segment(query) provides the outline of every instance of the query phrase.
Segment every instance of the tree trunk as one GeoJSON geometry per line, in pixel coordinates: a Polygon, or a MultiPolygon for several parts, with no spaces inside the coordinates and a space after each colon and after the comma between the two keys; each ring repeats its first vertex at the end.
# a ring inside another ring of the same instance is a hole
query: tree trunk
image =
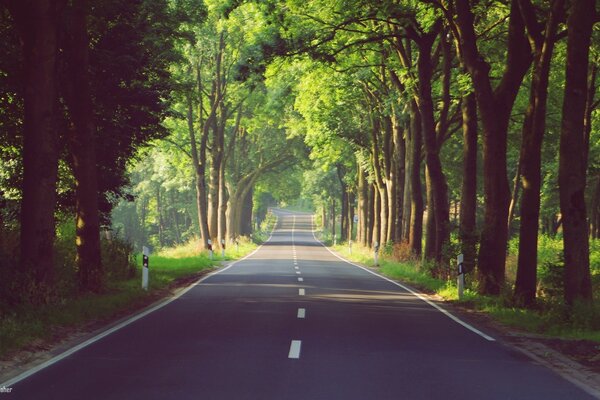
{"type": "Polygon", "coordinates": [[[253,229],[253,217],[252,219],[253,211],[253,188],[250,188],[247,192],[242,202],[242,206],[240,216],[240,234],[243,236],[248,236],[252,235],[253,229]]]}
{"type": "Polygon", "coordinates": [[[409,241],[411,222],[411,201],[412,197],[411,182],[412,172],[411,141],[412,141],[410,127],[405,130],[405,159],[404,182],[404,186],[402,204],[403,211],[402,232],[402,236],[404,243],[409,241]]]}
{"type": "Polygon", "coordinates": [[[514,219],[516,206],[519,198],[519,193],[521,185],[520,186],[521,176],[521,164],[520,160],[518,161],[515,176],[513,180],[513,188],[510,201],[507,222],[507,231],[510,239],[511,235],[511,226],[514,219]]]}
{"type": "Polygon", "coordinates": [[[76,213],[76,246],[77,250],[76,261],[78,273],[79,289],[83,292],[101,292],[104,286],[104,273],[101,260],[99,210],[98,203],[98,189],[95,144],[95,125],[93,119],[93,109],[89,81],[89,39],[87,29],[87,22],[88,4],[86,0],[73,3],[65,49],[67,68],[69,75],[66,98],[73,125],[70,131],[70,143],[73,173],[75,181],[76,213]]]}
{"type": "MultiPolygon", "coordinates": [[[[195,174],[196,200],[202,249],[208,249],[209,231],[208,227],[207,204],[207,191],[205,179],[206,159],[206,144],[208,120],[205,124],[203,131],[199,150],[197,147],[193,122],[193,107],[191,93],[187,98],[188,104],[187,118],[190,140],[192,160],[195,174]]],[[[214,119],[214,112],[210,115],[214,119]]]]}
{"type": "Polygon", "coordinates": [[[416,256],[420,256],[422,250],[423,210],[423,203],[421,181],[421,124],[419,111],[415,102],[412,100],[410,113],[411,117],[410,170],[411,174],[410,179],[411,204],[410,221],[409,244],[412,253],[416,256]]]}
{"type": "Polygon", "coordinates": [[[363,169],[358,164],[358,211],[359,219],[357,233],[357,241],[361,243],[366,247],[369,243],[367,232],[368,228],[369,210],[368,187],[363,169]]]}
{"type": "Polygon", "coordinates": [[[477,195],[477,141],[478,137],[477,126],[477,113],[475,96],[472,93],[465,96],[462,101],[463,158],[463,175],[461,191],[460,209],[459,236],[461,244],[461,249],[464,256],[464,260],[463,264],[466,271],[473,271],[476,261],[476,244],[477,240],[476,225],[477,195]]]}
{"type": "Polygon", "coordinates": [[[56,74],[57,70],[57,17],[56,2],[48,0],[28,1],[10,1],[9,6],[22,40],[24,79],[23,175],[21,208],[20,267],[34,297],[30,300],[39,303],[47,301],[54,282],[53,248],[55,233],[54,213],[56,202],[56,186],[59,154],[58,145],[58,133],[55,119],[57,99],[56,74]]]}
{"type": "Polygon", "coordinates": [[[563,230],[565,273],[565,302],[571,305],[577,301],[592,302],[592,291],[589,264],[589,251],[588,230],[585,197],[586,173],[587,167],[584,163],[585,148],[584,141],[584,124],[590,41],[595,14],[595,0],[572,1],[567,22],[568,35],[567,46],[565,89],[561,129],[559,159],[559,188],[563,230]]]}
{"type": "Polygon", "coordinates": [[[541,187],[541,158],[542,142],[545,131],[545,124],[549,74],[559,16],[563,8],[564,0],[554,0],[545,30],[543,43],[539,43],[536,50],[529,105],[527,109],[523,131],[520,160],[522,189],[521,208],[520,213],[521,217],[517,274],[515,285],[515,297],[518,302],[526,306],[532,305],[535,301],[537,282],[537,242],[539,226],[540,193],[541,187]]]}
{"type": "Polygon", "coordinates": [[[377,217],[377,205],[376,207],[377,199],[376,187],[372,184],[368,184],[368,212],[367,235],[367,246],[371,246],[374,241],[377,240],[377,236],[374,232],[378,232],[377,217]]]}
{"type": "Polygon", "coordinates": [[[425,231],[425,246],[423,255],[426,260],[433,261],[436,259],[436,239],[437,235],[435,214],[434,209],[434,200],[433,187],[429,170],[427,166],[425,167],[426,193],[426,208],[425,231]]]}
{"type": "Polygon", "coordinates": [[[507,176],[506,159],[508,123],[513,105],[524,76],[531,62],[531,51],[524,29],[524,23],[516,0],[512,0],[509,18],[506,67],[501,80],[496,89],[492,89],[490,74],[490,66],[479,53],[474,25],[474,18],[469,0],[456,0],[456,18],[447,22],[456,24],[461,58],[472,79],[483,128],[483,167],[485,209],[484,210],[484,225],[482,229],[478,263],[479,271],[479,290],[482,294],[499,295],[504,284],[507,238],[508,209],[510,198],[507,176]]]}
{"type": "Polygon", "coordinates": [[[432,214],[435,225],[434,258],[439,263],[445,264],[448,260],[443,260],[444,256],[443,250],[449,242],[450,236],[448,196],[448,189],[439,154],[442,138],[438,138],[436,133],[431,83],[433,70],[431,56],[431,49],[438,32],[434,32],[421,36],[418,42],[419,49],[418,64],[418,72],[419,78],[417,103],[419,108],[422,127],[422,133],[425,146],[426,164],[431,188],[430,192],[433,208],[427,210],[432,214]]]}
{"type": "Polygon", "coordinates": [[[403,228],[404,209],[403,205],[405,185],[405,142],[403,136],[402,137],[403,132],[402,128],[399,124],[398,118],[394,118],[394,160],[393,165],[395,182],[394,183],[395,190],[393,207],[395,208],[395,218],[393,222],[393,239],[395,243],[399,243],[404,239],[402,226],[403,228]]]}

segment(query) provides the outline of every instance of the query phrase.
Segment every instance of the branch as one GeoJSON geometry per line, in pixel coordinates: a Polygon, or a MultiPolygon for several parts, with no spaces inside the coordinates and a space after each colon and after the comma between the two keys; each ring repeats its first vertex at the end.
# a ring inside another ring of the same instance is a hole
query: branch
{"type": "Polygon", "coordinates": [[[170,139],[170,138],[167,137],[163,139],[163,140],[173,145],[181,151],[188,157],[192,160],[192,156],[190,152],[181,145],[170,139]]]}

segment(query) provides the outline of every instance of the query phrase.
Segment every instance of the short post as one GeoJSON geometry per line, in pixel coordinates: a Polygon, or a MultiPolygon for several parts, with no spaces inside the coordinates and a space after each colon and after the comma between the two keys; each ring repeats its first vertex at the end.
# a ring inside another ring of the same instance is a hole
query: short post
{"type": "Polygon", "coordinates": [[[208,239],[207,243],[208,243],[209,256],[212,261],[214,257],[213,252],[212,243],[211,239],[208,239]]]}
{"type": "Polygon", "coordinates": [[[144,246],[143,247],[143,257],[142,278],[142,289],[147,290],[148,290],[149,274],[149,254],[150,252],[148,247],[144,246]]]}
{"type": "Polygon", "coordinates": [[[225,250],[226,246],[225,239],[221,239],[222,255],[223,259],[225,256],[225,250]]]}
{"type": "Polygon", "coordinates": [[[457,263],[458,273],[457,278],[458,296],[459,300],[463,298],[464,290],[464,268],[463,264],[464,260],[464,256],[463,254],[459,254],[457,258],[457,263]]]}
{"type": "Polygon", "coordinates": [[[377,266],[379,265],[378,260],[379,244],[376,240],[374,243],[374,265],[377,266]]]}

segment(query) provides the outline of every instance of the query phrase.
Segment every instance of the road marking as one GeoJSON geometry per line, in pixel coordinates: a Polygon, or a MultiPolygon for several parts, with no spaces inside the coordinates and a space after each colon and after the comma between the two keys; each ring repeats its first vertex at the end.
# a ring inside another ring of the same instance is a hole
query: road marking
{"type": "Polygon", "coordinates": [[[304,319],[306,314],[306,310],[303,308],[299,308],[297,314],[297,318],[302,319],[304,319]]]}
{"type": "Polygon", "coordinates": [[[298,281],[301,282],[305,280],[301,277],[298,277],[298,281]]]}
{"type": "Polygon", "coordinates": [[[300,296],[304,296],[305,294],[305,290],[304,288],[300,288],[299,290],[299,294],[300,296]]]}
{"type": "Polygon", "coordinates": [[[292,340],[291,343],[288,358],[295,359],[299,359],[300,355],[301,345],[301,341],[299,340],[292,340]]]}
{"type": "Polygon", "coordinates": [[[297,266],[293,267],[297,270],[300,268],[297,266]]]}
{"type": "Polygon", "coordinates": [[[300,271],[296,271],[296,274],[301,274],[301,272],[300,271]]]}
{"type": "Polygon", "coordinates": [[[239,262],[243,261],[257,253],[265,244],[271,241],[279,220],[276,220],[269,237],[266,241],[252,252],[240,259],[233,262],[227,266],[203,277],[177,293],[173,296],[132,316],[112,327],[100,333],[54,357],[4,382],[0,383],[0,387],[9,387],[13,386],[17,383],[62,360],[112,334],[158,310],[170,304],[204,281],[235,266],[239,262]]]}
{"type": "MultiPolygon", "coordinates": [[[[476,334],[489,341],[495,341],[494,338],[482,332],[476,328],[452,314],[441,306],[433,302],[420,293],[398,282],[381,275],[346,259],[335,253],[316,237],[314,227],[312,231],[314,239],[319,243],[333,255],[344,262],[354,266],[391,283],[407,291],[439,311],[457,323],[476,334]]],[[[311,228],[314,224],[314,215],[311,221],[311,228]]]]}

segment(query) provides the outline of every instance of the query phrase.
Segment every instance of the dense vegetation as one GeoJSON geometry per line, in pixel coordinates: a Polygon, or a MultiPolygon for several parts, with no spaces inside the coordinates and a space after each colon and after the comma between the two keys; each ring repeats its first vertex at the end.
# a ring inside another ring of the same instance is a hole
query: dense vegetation
{"type": "Polygon", "coordinates": [[[316,210],[317,218],[338,241],[388,247],[397,258],[418,260],[435,277],[447,281],[455,276],[454,257],[463,252],[473,290],[495,297],[510,291],[513,304],[532,307],[542,297],[562,298],[568,307],[580,302],[591,304],[600,276],[597,251],[600,232],[600,140],[596,97],[599,59],[598,14],[594,0],[516,0],[471,2],[467,0],[297,1],[88,0],[71,2],[3,0],[0,4],[1,57],[0,62],[0,253],[0,312],[23,303],[46,304],[77,295],[106,292],[110,282],[130,275],[132,253],[146,244],[156,250],[189,242],[197,243],[198,251],[232,245],[264,221],[269,204],[296,204],[316,210]],[[552,280],[559,292],[544,289],[544,278],[552,280]],[[540,258],[539,247],[552,253],[540,258]]]}

